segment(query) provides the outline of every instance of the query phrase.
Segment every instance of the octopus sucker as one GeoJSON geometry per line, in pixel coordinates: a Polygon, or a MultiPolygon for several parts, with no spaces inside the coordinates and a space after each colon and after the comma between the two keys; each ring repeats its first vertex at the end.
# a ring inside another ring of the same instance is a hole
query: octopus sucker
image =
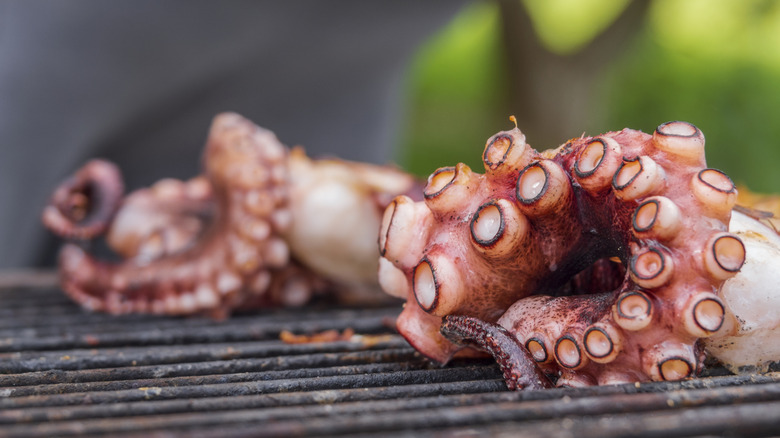
{"type": "Polygon", "coordinates": [[[440,284],[437,280],[438,265],[435,272],[430,260],[425,256],[415,268],[413,280],[413,288],[418,304],[425,310],[430,312],[436,309],[439,299],[439,290],[440,284]]]}
{"type": "Polygon", "coordinates": [[[684,159],[695,164],[703,165],[705,139],[701,131],[695,126],[687,122],[679,121],[674,121],[661,124],[656,129],[653,134],[653,140],[656,147],[675,156],[680,159],[684,159]]]}
{"type": "Polygon", "coordinates": [[[472,240],[476,249],[484,254],[488,259],[502,259],[511,254],[513,248],[523,244],[522,240],[528,235],[530,225],[526,216],[521,213],[517,206],[504,199],[490,201],[480,206],[470,223],[470,228],[472,240]]]}
{"type": "Polygon", "coordinates": [[[556,341],[554,350],[556,360],[560,366],[573,370],[582,369],[588,362],[588,360],[583,353],[582,349],[573,335],[569,334],[565,334],[556,341]]]}
{"type": "Polygon", "coordinates": [[[62,248],[59,265],[63,288],[70,297],[90,310],[114,313],[146,313],[180,315],[205,314],[221,319],[235,309],[274,306],[301,306],[314,296],[341,284],[344,299],[359,300],[368,291],[378,289],[375,239],[385,207],[394,197],[405,194],[417,197],[421,186],[414,178],[393,168],[334,160],[311,160],[300,148],[289,150],[273,134],[235,113],[223,113],[214,118],[203,155],[203,174],[186,181],[165,179],[123,197],[123,183],[117,166],[103,160],[92,160],[56,189],[49,205],[44,209],[43,221],[53,232],[73,241],[62,248]],[[118,262],[100,261],[80,247],[83,243],[101,236],[122,259],[118,262]]]}
{"type": "Polygon", "coordinates": [[[616,359],[622,348],[622,336],[617,328],[610,324],[598,323],[585,330],[583,337],[583,346],[588,357],[595,362],[602,363],[609,363],[616,359]]]}
{"type": "Polygon", "coordinates": [[[725,317],[725,308],[720,299],[714,294],[710,292],[701,292],[690,297],[689,301],[681,306],[680,313],[683,318],[683,326],[687,332],[693,336],[701,338],[708,337],[715,333],[722,327],[725,317]]]}
{"type": "Polygon", "coordinates": [[[571,187],[568,178],[561,167],[555,162],[548,160],[541,160],[529,165],[521,171],[517,181],[516,192],[517,198],[520,202],[520,210],[531,216],[544,216],[558,213],[560,208],[565,208],[571,195],[571,187]]]}
{"type": "Polygon", "coordinates": [[[633,159],[625,160],[618,169],[613,178],[613,187],[615,195],[622,200],[628,201],[637,199],[645,196],[654,191],[658,190],[665,180],[664,176],[664,172],[653,159],[647,156],[640,156],[633,159]]]}
{"type": "Polygon", "coordinates": [[[724,173],[716,169],[703,169],[693,176],[691,182],[691,187],[694,194],[701,203],[704,208],[713,214],[721,214],[730,212],[736,203],[737,193],[736,187],[729,177],[724,173]]]}
{"type": "Polygon", "coordinates": [[[579,184],[589,191],[594,192],[605,188],[611,184],[613,177],[622,165],[623,159],[622,151],[619,144],[613,139],[609,138],[594,138],[587,146],[583,148],[574,164],[574,175],[579,184]]]}
{"type": "Polygon", "coordinates": [[[613,319],[623,330],[630,331],[637,331],[645,328],[652,322],[653,318],[654,307],[650,298],[645,294],[639,291],[634,290],[623,293],[618,297],[614,305],[613,319]]]}
{"type": "Polygon", "coordinates": [[[643,366],[646,372],[653,381],[669,381],[680,380],[693,376],[701,366],[699,358],[698,345],[672,341],[664,341],[651,347],[643,357],[643,366]]]}
{"type": "Polygon", "coordinates": [[[537,334],[528,338],[524,345],[526,349],[531,355],[532,359],[540,363],[545,363],[552,359],[552,356],[549,355],[545,340],[539,335],[537,334]]]}
{"type": "Polygon", "coordinates": [[[486,173],[479,175],[463,164],[439,169],[430,176],[422,201],[399,199],[390,208],[379,238],[385,268],[380,271],[380,282],[392,296],[407,296],[407,303],[397,324],[400,331],[423,355],[443,363],[469,345],[488,352],[504,363],[515,353],[519,362],[531,360],[560,387],[652,380],[678,380],[696,375],[703,368],[701,340],[713,341],[734,332],[737,322],[729,312],[729,304],[718,295],[722,286],[740,272],[748,257],[743,235],[728,230],[737,191],[727,174],[705,166],[703,133],[687,121],[661,124],[652,135],[629,129],[573,139],[558,148],[539,153],[530,147],[517,127],[489,137],[482,155],[486,173]],[[517,342],[486,345],[478,339],[495,337],[495,326],[503,327],[517,342]],[[438,326],[447,337],[436,337],[438,326]],[[401,204],[408,213],[398,214],[401,204]]]}
{"type": "Polygon", "coordinates": [[[718,233],[709,240],[706,245],[704,262],[707,270],[713,277],[724,280],[729,278],[739,271],[744,263],[746,255],[745,245],[740,238],[732,234],[726,233],[718,233]]]}
{"type": "Polygon", "coordinates": [[[636,208],[632,217],[632,226],[634,234],[638,238],[645,238],[649,237],[654,238],[659,241],[667,241],[677,236],[682,222],[682,214],[678,206],[671,200],[663,196],[653,196],[645,200],[636,208]]]}
{"type": "Polygon", "coordinates": [[[673,274],[674,268],[672,257],[664,250],[657,248],[650,248],[633,255],[630,261],[630,265],[629,272],[634,283],[645,289],[655,289],[669,282],[673,274]]]}

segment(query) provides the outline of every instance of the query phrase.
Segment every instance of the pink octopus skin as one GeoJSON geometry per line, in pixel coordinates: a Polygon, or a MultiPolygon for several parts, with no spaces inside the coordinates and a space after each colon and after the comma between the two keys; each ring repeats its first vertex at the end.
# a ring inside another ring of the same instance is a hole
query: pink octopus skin
{"type": "Polygon", "coordinates": [[[311,161],[300,148],[289,152],[272,133],[236,114],[226,113],[214,118],[203,157],[204,174],[187,181],[167,179],[122,198],[122,177],[114,164],[94,159],[57,189],[43,214],[43,222],[55,233],[82,243],[106,233],[107,244],[124,259],[116,264],[97,260],[76,243],[66,243],[60,254],[61,285],[68,295],[87,309],[118,314],[134,312],[177,315],[204,314],[223,319],[233,310],[281,305],[290,306],[305,304],[314,295],[338,284],[352,291],[371,290],[376,281],[375,237],[385,205],[396,195],[414,192],[417,184],[413,178],[395,169],[335,160],[311,161]],[[330,232],[312,236],[307,230],[327,224],[330,232]],[[338,251],[327,246],[340,241],[338,251]],[[311,208],[323,209],[313,215],[311,208]],[[349,216],[356,210],[359,218],[349,216]]]}
{"type": "MultiPolygon", "coordinates": [[[[661,124],[652,135],[629,129],[573,139],[556,149],[539,153],[531,148],[517,128],[494,135],[487,142],[483,155],[485,174],[477,174],[464,164],[440,169],[430,176],[420,203],[400,195],[386,209],[380,232],[380,283],[387,293],[408,300],[396,324],[400,333],[423,354],[443,364],[466,346],[476,345],[485,351],[485,336],[475,324],[506,329],[557,386],[581,386],[654,380],[677,380],[693,376],[701,370],[704,353],[700,339],[711,337],[724,327],[725,307],[718,294],[723,282],[738,273],[745,260],[745,244],[727,229],[737,190],[726,174],[706,167],[702,132],[684,121],[661,124]]],[[[512,375],[523,358],[508,360],[492,351],[507,375],[512,375]]]]}

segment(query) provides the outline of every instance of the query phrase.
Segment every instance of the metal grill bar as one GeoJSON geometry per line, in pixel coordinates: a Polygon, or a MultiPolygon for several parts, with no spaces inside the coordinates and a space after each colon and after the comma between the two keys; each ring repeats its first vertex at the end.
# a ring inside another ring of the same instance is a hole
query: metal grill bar
{"type": "MultiPolygon", "coordinates": [[[[253,436],[280,436],[401,431],[423,432],[439,426],[495,426],[505,422],[532,421],[535,428],[551,428],[539,420],[566,418],[573,414],[584,420],[606,415],[619,418],[624,414],[634,420],[641,411],[659,415],[658,411],[675,410],[679,407],[695,406],[698,412],[722,412],[710,407],[730,404],[752,405],[752,409],[765,415],[773,412],[750,427],[771,431],[768,427],[780,427],[780,419],[777,415],[780,402],[760,403],[776,399],[780,385],[774,384],[770,395],[760,389],[729,388],[714,394],[707,390],[699,390],[684,394],[651,393],[613,397],[602,396],[534,401],[521,404],[509,393],[442,396],[411,399],[419,393],[405,391],[401,388],[390,388],[392,398],[405,397],[400,400],[379,401],[375,398],[359,402],[347,402],[331,396],[328,400],[338,405],[321,405],[323,394],[309,400],[314,406],[300,407],[301,400],[294,400],[294,407],[284,408],[273,407],[266,404],[254,404],[259,398],[249,400],[241,399],[245,406],[228,405],[231,410],[207,416],[190,413],[175,415],[154,415],[136,419],[124,419],[108,422],[100,419],[75,423],[63,423],[48,427],[16,427],[12,430],[21,434],[40,435],[73,431],[92,433],[106,433],[112,430],[126,432],[152,429],[207,427],[217,422],[221,424],[254,424],[253,436]],[[260,411],[243,407],[268,408],[260,411]]],[[[226,407],[212,402],[197,407],[212,412],[226,407]]],[[[446,392],[446,388],[423,385],[424,390],[438,390],[446,392]]],[[[516,430],[527,430],[525,424],[516,430]]],[[[546,433],[532,436],[552,436],[546,433]]]]}
{"type": "Polygon", "coordinates": [[[780,432],[780,423],[777,416],[780,411],[780,402],[773,403],[734,405],[679,410],[672,412],[655,412],[647,414],[628,414],[620,416],[606,415],[568,418],[563,421],[551,421],[528,423],[522,425],[509,423],[486,430],[487,434],[501,438],[518,437],[536,437],[575,436],[583,438],[639,437],[654,438],[670,438],[694,436],[754,437],[775,436],[780,432]],[[605,423],[609,424],[608,428],[603,427],[605,423]]]}
{"type": "Polygon", "coordinates": [[[242,359],[163,365],[140,366],[127,368],[115,368],[74,371],[65,371],[55,370],[6,375],[0,375],[0,387],[13,386],[11,395],[16,396],[43,394],[51,388],[58,393],[73,392],[71,388],[80,389],[93,382],[120,382],[130,380],[153,379],[164,379],[169,380],[184,376],[196,377],[216,374],[245,373],[268,371],[295,370],[331,366],[379,363],[391,363],[400,369],[410,367],[410,363],[418,364],[422,361],[411,348],[388,349],[384,350],[313,354],[254,359],[242,359]]]}
{"type": "Polygon", "coordinates": [[[114,317],[85,313],[62,298],[58,291],[13,288],[0,293],[0,436],[57,436],[80,435],[134,436],[447,436],[451,435],[540,436],[688,436],[732,431],[738,436],[768,436],[780,434],[780,374],[711,377],[686,381],[507,393],[498,368],[489,360],[460,360],[444,368],[430,365],[388,328],[388,322],[400,309],[395,306],[370,309],[331,309],[323,307],[245,315],[222,322],[196,318],[114,317]],[[285,344],[277,339],[281,330],[303,333],[350,328],[365,336],[346,341],[311,344],[285,344]]]}
{"type": "MultiPolygon", "coordinates": [[[[301,413],[310,417],[320,414],[339,412],[343,414],[354,413],[355,409],[368,413],[372,409],[388,409],[392,406],[396,409],[400,409],[398,405],[409,406],[415,405],[414,397],[431,397],[437,405],[446,405],[443,396],[454,395],[461,400],[466,400],[469,394],[504,390],[503,382],[498,379],[493,380],[449,382],[386,387],[379,387],[367,392],[364,388],[335,390],[330,389],[283,393],[270,397],[263,395],[236,395],[195,399],[179,399],[136,402],[127,402],[104,405],[65,407],[57,410],[41,409],[10,410],[2,413],[2,423],[12,423],[93,418],[167,414],[176,413],[232,411],[261,408],[275,408],[262,411],[252,411],[252,417],[271,419],[300,418],[301,413]],[[378,400],[392,399],[385,406],[375,406],[378,400]],[[282,407],[289,407],[292,416],[283,413],[282,407]]],[[[171,421],[175,423],[177,417],[165,416],[163,421],[171,421]]],[[[477,395],[479,400],[488,398],[477,395]]]]}
{"type": "Polygon", "coordinates": [[[18,398],[23,397],[84,392],[107,391],[117,391],[147,387],[188,386],[194,386],[267,380],[275,380],[298,379],[344,375],[397,372],[409,369],[409,367],[396,363],[380,363],[375,364],[348,366],[338,366],[327,368],[305,368],[281,371],[274,371],[250,372],[214,375],[174,377],[161,379],[127,380],[121,381],[101,381],[84,383],[60,384],[54,384],[43,386],[33,386],[12,388],[10,396],[18,398]]]}
{"type": "Polygon", "coordinates": [[[6,398],[0,401],[0,409],[31,407],[56,406],[142,401],[152,399],[194,398],[255,394],[266,394],[307,390],[340,389],[356,387],[367,388],[390,385],[406,385],[418,382],[424,379],[427,383],[440,383],[475,378],[500,377],[493,368],[482,369],[469,367],[464,369],[414,370],[388,373],[362,374],[355,374],[347,376],[326,376],[311,378],[286,379],[266,381],[256,381],[190,386],[157,386],[107,391],[86,392],[56,395],[34,396],[6,398]]]}
{"type": "Polygon", "coordinates": [[[360,343],[342,341],[323,344],[296,344],[290,345],[275,341],[223,343],[168,346],[131,347],[118,349],[103,349],[60,351],[55,352],[15,353],[0,356],[0,373],[19,373],[52,369],[69,370],[149,365],[265,357],[284,356],[332,352],[360,351],[369,348],[375,349],[384,348],[398,348],[405,345],[401,339],[394,339],[389,341],[378,343],[369,347],[360,343]]]}
{"type": "Polygon", "coordinates": [[[157,325],[154,320],[144,319],[141,324],[155,324],[156,330],[127,333],[127,322],[119,324],[115,321],[106,321],[102,319],[91,323],[69,326],[68,333],[61,333],[62,326],[56,327],[54,323],[72,324],[72,317],[65,321],[43,321],[46,327],[36,327],[29,321],[22,320],[31,336],[15,336],[19,329],[10,329],[0,330],[0,336],[13,336],[0,341],[0,353],[24,350],[53,350],[121,346],[132,346],[156,344],[173,345],[171,344],[206,342],[233,342],[277,338],[280,330],[303,333],[320,331],[326,327],[332,329],[343,330],[349,327],[361,333],[378,333],[387,331],[385,320],[394,317],[396,313],[383,308],[381,311],[369,311],[359,315],[354,312],[328,312],[315,318],[304,315],[296,315],[296,319],[265,318],[261,320],[238,319],[220,324],[210,321],[188,321],[184,319],[173,319],[164,324],[157,325]]]}

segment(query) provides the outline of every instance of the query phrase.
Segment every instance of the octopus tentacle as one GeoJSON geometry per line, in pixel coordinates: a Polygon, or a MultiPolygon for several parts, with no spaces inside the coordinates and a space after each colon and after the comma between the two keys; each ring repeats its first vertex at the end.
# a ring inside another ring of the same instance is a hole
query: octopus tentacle
{"type": "Polygon", "coordinates": [[[186,181],[171,179],[164,179],[145,189],[137,190],[126,197],[123,202],[106,234],[106,241],[111,248],[124,258],[136,258],[140,262],[149,263],[156,259],[182,251],[194,244],[213,221],[217,208],[210,182],[205,177],[197,177],[186,181]]]}
{"type": "Polygon", "coordinates": [[[740,238],[726,230],[737,189],[726,175],[705,165],[703,136],[697,127],[681,121],[660,125],[652,135],[627,129],[594,137],[575,138],[557,149],[538,153],[525,143],[525,137],[517,128],[497,134],[487,141],[483,156],[485,174],[476,174],[463,164],[438,170],[429,179],[423,203],[398,198],[386,213],[380,233],[380,253],[394,266],[380,270],[380,282],[394,296],[406,296],[408,302],[398,323],[399,331],[427,356],[444,363],[458,350],[442,341],[422,342],[447,315],[466,315],[505,327],[548,374],[561,374],[558,385],[576,385],[644,380],[676,380],[694,375],[701,366],[699,339],[718,333],[725,321],[725,307],[717,293],[723,282],[737,274],[745,260],[745,247],[740,238]],[[612,279],[589,283],[583,276],[587,270],[600,272],[612,279]],[[625,269],[610,269],[616,259],[625,269]]]}
{"type": "Polygon", "coordinates": [[[43,223],[54,233],[64,238],[84,240],[92,239],[104,233],[110,224],[122,200],[124,188],[121,173],[114,164],[104,160],[94,159],[87,163],[73,175],[57,187],[51,197],[49,204],[44,210],[42,216],[43,223]]]}
{"type": "Polygon", "coordinates": [[[91,163],[58,190],[43,219],[66,237],[95,237],[106,230],[105,241],[123,260],[114,264],[99,260],[72,243],[64,247],[59,259],[63,287],[71,297],[89,309],[118,313],[138,312],[179,315],[204,313],[220,319],[236,308],[303,305],[315,294],[333,289],[338,300],[355,304],[377,299],[377,268],[375,240],[385,206],[402,193],[419,200],[423,189],[414,178],[394,168],[335,160],[311,160],[299,147],[289,151],[269,132],[236,114],[226,113],[214,118],[203,159],[204,174],[186,181],[164,179],[121,200],[121,181],[115,166],[104,162],[91,163]],[[73,200],[84,200],[82,209],[72,209],[73,200]],[[60,210],[73,217],[62,219],[60,210]],[[99,222],[101,228],[95,231],[94,222],[99,222]]]}
{"type": "MultiPolygon", "coordinates": [[[[188,314],[215,309],[238,307],[255,295],[266,294],[271,283],[268,279],[273,271],[283,269],[289,262],[289,248],[281,236],[289,225],[283,213],[288,203],[287,184],[286,151],[273,134],[234,114],[225,114],[215,118],[207,144],[204,160],[209,187],[198,195],[190,194],[190,201],[198,197],[208,206],[212,191],[216,205],[213,220],[208,229],[185,235],[183,248],[168,246],[151,258],[135,257],[118,264],[100,262],[71,244],[62,249],[60,265],[64,289],[77,301],[89,308],[114,313],[145,312],[175,314],[188,314]],[[202,234],[201,238],[193,242],[195,234],[202,234]]],[[[177,218],[196,215],[209,208],[201,205],[188,210],[179,204],[179,210],[168,215],[177,218]]],[[[166,187],[157,187],[150,211],[159,211],[160,203],[166,196],[159,193],[179,184],[168,181],[166,187]]],[[[139,227],[127,226],[135,232],[139,227]]]]}
{"type": "Polygon", "coordinates": [[[502,370],[504,378],[510,390],[521,389],[542,389],[552,387],[552,383],[536,364],[526,349],[504,328],[498,325],[485,322],[474,318],[462,316],[445,316],[440,330],[443,335],[453,342],[468,345],[472,345],[493,355],[502,370]]]}

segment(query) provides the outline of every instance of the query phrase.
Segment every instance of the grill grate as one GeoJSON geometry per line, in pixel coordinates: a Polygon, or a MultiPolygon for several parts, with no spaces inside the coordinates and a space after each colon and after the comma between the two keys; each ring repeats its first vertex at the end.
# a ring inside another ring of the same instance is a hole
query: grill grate
{"type": "Polygon", "coordinates": [[[222,323],[200,318],[114,317],[81,311],[54,288],[0,287],[0,436],[57,436],[80,435],[135,436],[289,436],[325,435],[494,436],[571,436],[592,437],[627,436],[780,436],[780,374],[710,377],[688,381],[508,393],[496,365],[488,360],[461,360],[443,368],[431,366],[389,328],[399,306],[358,309],[315,307],[236,316],[222,323]],[[288,345],[278,340],[281,330],[306,333],[351,328],[360,335],[348,341],[288,345]]]}

